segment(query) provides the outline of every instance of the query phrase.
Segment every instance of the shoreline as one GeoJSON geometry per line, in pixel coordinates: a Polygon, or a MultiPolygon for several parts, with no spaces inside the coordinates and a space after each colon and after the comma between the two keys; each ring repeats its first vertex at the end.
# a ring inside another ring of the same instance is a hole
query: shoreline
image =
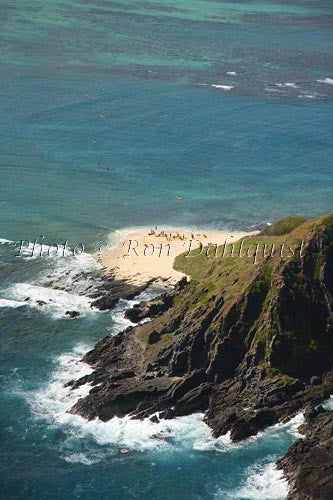
{"type": "MultiPolygon", "coordinates": [[[[290,499],[309,492],[311,498],[317,498],[324,485],[329,495],[333,487],[333,481],[327,482],[327,470],[332,466],[326,443],[333,425],[330,397],[333,389],[332,347],[323,333],[318,346],[318,332],[329,332],[332,295],[325,292],[331,289],[332,280],[326,271],[330,265],[330,249],[333,236],[333,214],[302,222],[280,234],[281,221],[275,224],[271,236],[277,245],[284,237],[310,241],[304,255],[282,266],[277,254],[269,268],[247,273],[238,273],[237,266],[226,269],[214,269],[211,276],[198,276],[194,287],[187,284],[164,296],[157,304],[153,301],[136,304],[126,312],[134,312],[133,322],[137,324],[118,335],[104,338],[81,359],[95,370],[88,376],[69,383],[74,390],[88,382],[98,388],[76,402],[68,412],[90,420],[97,417],[105,423],[117,418],[147,419],[155,425],[200,412],[204,414],[204,421],[211,429],[211,435],[215,440],[227,436],[231,443],[244,442],[269,428],[288,425],[294,435],[299,438],[272,467],[290,499]],[[310,266],[313,253],[319,265],[316,278],[311,280],[313,270],[310,266]],[[318,468],[318,463],[323,455],[329,465],[318,468]],[[311,478],[305,485],[303,479],[309,469],[311,478]],[[297,319],[302,318],[309,329],[304,329],[297,319]],[[321,327],[320,319],[323,315],[326,319],[321,327]],[[313,347],[309,350],[309,337],[313,347]],[[314,313],[316,321],[311,321],[314,313]]],[[[144,234],[139,236],[159,239],[168,235],[144,234]]],[[[164,439],[158,429],[151,438],[164,439]]],[[[201,234],[207,243],[211,235],[206,232],[201,234]]],[[[236,242],[239,234],[234,232],[229,238],[236,242]]],[[[225,232],[214,233],[214,237],[229,234],[225,232]]]]}
{"type": "Polygon", "coordinates": [[[110,235],[110,246],[97,253],[98,259],[106,270],[113,273],[116,279],[121,279],[137,285],[141,285],[151,280],[159,281],[173,285],[179,281],[185,274],[175,270],[173,264],[177,255],[199,248],[201,244],[205,246],[210,243],[220,245],[227,243],[233,243],[247,236],[258,234],[258,231],[247,232],[245,231],[213,230],[173,227],[155,227],[144,226],[140,227],[131,227],[118,230],[110,235]]]}

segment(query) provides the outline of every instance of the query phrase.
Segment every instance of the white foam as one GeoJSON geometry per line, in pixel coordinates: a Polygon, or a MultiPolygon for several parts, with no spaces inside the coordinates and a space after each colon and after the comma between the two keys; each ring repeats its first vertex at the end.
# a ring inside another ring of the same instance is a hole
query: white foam
{"type": "MultiPolygon", "coordinates": [[[[140,451],[155,449],[183,448],[201,450],[212,450],[224,452],[239,446],[232,443],[229,435],[214,439],[208,426],[203,422],[203,414],[199,413],[170,420],[161,420],[157,425],[148,419],[142,420],[135,420],[128,417],[120,418],[116,417],[107,422],[103,422],[98,419],[89,421],[77,415],[73,415],[67,412],[79,399],[89,393],[91,386],[86,384],[74,390],[64,386],[68,381],[79,378],[92,372],[90,366],[80,361],[83,353],[88,350],[88,346],[79,345],[73,352],[63,354],[54,360],[55,367],[49,383],[38,392],[29,395],[29,400],[34,415],[38,418],[46,418],[54,426],[61,426],[70,436],[75,435],[78,439],[85,440],[90,436],[98,445],[110,445],[118,449],[123,448],[140,451]]],[[[71,451],[70,455],[66,455],[68,461],[87,460],[71,451]]]]}
{"type": "Polygon", "coordinates": [[[299,439],[305,437],[299,433],[298,429],[300,425],[304,423],[304,416],[303,412],[299,412],[295,417],[284,423],[279,423],[272,426],[267,429],[263,434],[268,435],[271,437],[277,437],[278,439],[280,431],[286,432],[291,435],[292,435],[294,439],[299,439]]]}
{"type": "MultiPolygon", "coordinates": [[[[170,437],[179,425],[178,421],[164,421],[160,424],[154,424],[149,420],[132,420],[128,417],[122,418],[114,418],[108,422],[102,422],[98,419],[88,421],[79,416],[66,413],[76,402],[80,398],[88,394],[91,387],[88,383],[74,390],[63,385],[73,379],[77,379],[91,372],[91,368],[80,360],[84,351],[80,345],[74,352],[61,355],[54,361],[56,366],[49,384],[38,392],[30,397],[31,407],[36,417],[48,419],[52,425],[65,427],[69,434],[74,434],[81,439],[92,437],[97,444],[104,445],[108,444],[123,448],[141,450],[157,448],[167,445],[165,438],[170,437]],[[154,435],[159,435],[155,440],[154,435]]],[[[75,460],[80,457],[71,455],[68,460],[75,460]]]]}
{"type": "MultiPolygon", "coordinates": [[[[85,396],[89,393],[91,386],[86,384],[74,390],[64,386],[68,381],[77,379],[91,372],[91,367],[80,361],[82,354],[90,347],[80,345],[71,353],[65,353],[54,360],[55,368],[51,376],[50,382],[37,393],[30,395],[30,404],[36,417],[48,419],[52,426],[61,426],[70,436],[75,435],[77,439],[84,441],[89,438],[99,445],[109,445],[115,449],[124,448],[131,450],[141,451],[157,449],[161,450],[180,449],[188,449],[206,451],[227,452],[248,446],[262,437],[267,435],[271,438],[278,431],[294,432],[302,418],[298,416],[287,424],[279,424],[251,438],[240,443],[232,443],[229,433],[217,439],[213,438],[210,428],[204,423],[202,412],[169,420],[162,420],[156,424],[147,419],[137,420],[128,417],[120,418],[116,417],[107,422],[103,422],[98,419],[89,421],[77,415],[73,415],[67,412],[80,398],[85,396]]],[[[72,453],[74,449],[70,449],[71,454],[66,456],[68,461],[83,460],[90,460],[91,456],[84,458],[72,453]]]]}
{"type": "Polygon", "coordinates": [[[56,267],[60,272],[68,268],[71,270],[78,272],[81,271],[90,272],[96,270],[98,270],[102,268],[101,264],[96,260],[94,256],[86,253],[81,253],[83,254],[67,259],[66,258],[59,260],[59,258],[56,262],[56,267]]]}
{"type": "Polygon", "coordinates": [[[296,89],[300,87],[295,83],[293,82],[287,82],[285,83],[276,83],[275,85],[279,87],[283,87],[294,88],[296,89]]]}
{"type": "MultiPolygon", "coordinates": [[[[74,290],[78,293],[83,293],[89,288],[96,286],[96,280],[82,275],[103,268],[94,256],[83,252],[73,255],[73,252],[69,249],[64,250],[63,246],[59,245],[59,251],[55,255],[55,249],[48,245],[30,242],[28,246],[24,246],[21,250],[17,247],[17,253],[20,253],[20,257],[28,260],[32,259],[36,260],[40,259],[43,264],[46,260],[48,266],[47,270],[40,273],[34,284],[38,285],[40,284],[48,286],[53,284],[62,289],[69,290],[74,290]],[[79,281],[77,278],[79,274],[81,275],[79,281]],[[75,286],[72,285],[75,280],[75,286]]],[[[0,239],[0,244],[10,244],[15,242],[4,239],[0,239]]]]}
{"type": "MultiPolygon", "coordinates": [[[[76,310],[82,316],[100,311],[95,308],[91,308],[92,299],[87,296],[102,283],[103,279],[94,273],[102,268],[101,264],[97,261],[93,255],[82,253],[81,255],[65,257],[46,257],[48,266],[40,273],[35,281],[31,283],[17,283],[5,290],[1,290],[0,307],[17,307],[25,305],[38,308],[42,312],[50,313],[55,318],[69,317],[64,313],[69,310],[76,310]],[[42,306],[39,301],[45,302],[42,306]]],[[[151,287],[131,301],[120,300],[113,312],[113,319],[116,324],[112,328],[112,333],[117,333],[133,323],[124,318],[124,312],[138,302],[152,299],[163,290],[151,287]]],[[[34,258],[38,258],[36,250],[34,258]]]]}
{"type": "Polygon", "coordinates": [[[21,302],[13,300],[0,298],[0,308],[4,307],[13,308],[24,306],[25,304],[21,302]]]}
{"type": "MultiPolygon", "coordinates": [[[[161,293],[166,291],[170,287],[165,287],[162,289],[153,287],[149,287],[131,300],[120,299],[119,301],[112,310],[112,318],[113,322],[112,326],[109,330],[109,333],[113,335],[120,332],[129,326],[133,326],[135,323],[132,322],[124,317],[125,311],[132,308],[136,304],[142,301],[147,301],[153,299],[161,293]]],[[[140,323],[142,323],[150,320],[147,318],[140,323]]]]}
{"type": "Polygon", "coordinates": [[[247,500],[280,500],[285,499],[288,493],[288,484],[281,471],[276,468],[274,462],[264,465],[261,462],[257,462],[256,464],[248,469],[248,477],[245,482],[236,493],[235,497],[240,500],[242,499],[247,500]]]}
{"type": "Polygon", "coordinates": [[[99,462],[101,457],[92,458],[87,456],[85,453],[81,452],[82,453],[71,453],[67,454],[65,453],[63,454],[63,458],[66,462],[71,463],[80,463],[84,465],[91,465],[99,462]]]}
{"type": "Polygon", "coordinates": [[[18,304],[22,305],[27,305],[31,307],[36,307],[42,312],[50,313],[53,317],[57,318],[66,317],[65,313],[69,310],[73,310],[77,311],[82,315],[90,314],[96,312],[97,310],[91,307],[91,299],[83,296],[72,294],[62,290],[57,290],[27,283],[17,283],[9,288],[2,291],[2,300],[16,301],[15,307],[18,307],[18,304]],[[38,304],[39,301],[45,302],[45,304],[38,304]]]}
{"type": "Polygon", "coordinates": [[[226,74],[229,75],[236,76],[237,74],[237,72],[235,71],[227,71],[226,74]]]}
{"type": "Polygon", "coordinates": [[[42,272],[38,277],[36,284],[41,284],[45,286],[56,286],[64,290],[82,294],[95,288],[99,283],[96,277],[92,277],[89,273],[98,270],[102,267],[93,256],[85,253],[74,257],[52,259],[47,270],[42,272]]]}
{"type": "Polygon", "coordinates": [[[322,405],[324,409],[332,411],[333,409],[333,395],[331,395],[328,399],[323,402],[322,405]]]}
{"type": "Polygon", "coordinates": [[[135,324],[124,317],[125,310],[132,308],[134,304],[140,301],[131,301],[120,299],[119,301],[112,310],[112,318],[113,322],[112,326],[109,331],[112,335],[120,332],[129,326],[133,326],[135,324]]]}
{"type": "Polygon", "coordinates": [[[315,99],[317,98],[317,95],[315,94],[302,94],[297,96],[300,98],[315,99]]]}
{"type": "Polygon", "coordinates": [[[267,92],[282,93],[283,93],[283,90],[278,89],[276,88],[266,87],[263,89],[267,92]]]}
{"type": "Polygon", "coordinates": [[[333,78],[327,77],[328,78],[319,79],[316,81],[320,83],[331,84],[332,86],[333,82],[333,78]]]}
{"type": "Polygon", "coordinates": [[[63,386],[71,380],[76,379],[89,374],[93,371],[89,365],[80,361],[84,353],[88,350],[88,346],[84,346],[81,344],[76,347],[73,352],[63,354],[55,359],[54,362],[56,367],[51,376],[51,379],[48,385],[35,394],[31,400],[33,410],[36,416],[41,417],[47,416],[54,423],[61,423],[64,419],[65,412],[80,398],[85,396],[89,393],[90,387],[87,383],[74,390],[63,386]]]}
{"type": "Polygon", "coordinates": [[[51,314],[54,318],[60,318],[67,317],[65,313],[69,310],[74,310],[79,312],[81,316],[99,311],[91,306],[92,300],[83,294],[94,289],[100,284],[98,279],[90,274],[94,271],[101,269],[101,266],[93,256],[85,253],[80,255],[63,257],[47,257],[49,256],[38,257],[37,249],[33,257],[25,257],[36,259],[40,257],[41,261],[47,260],[47,268],[40,273],[35,281],[31,283],[17,283],[6,289],[1,291],[0,307],[17,307],[25,305],[32,307],[36,307],[42,312],[51,314]],[[38,300],[47,303],[42,305],[38,304],[38,300]]]}
{"type": "Polygon", "coordinates": [[[0,244],[6,245],[9,244],[13,244],[14,242],[14,241],[3,238],[0,238],[0,244]]]}
{"type": "Polygon", "coordinates": [[[214,84],[210,85],[214,88],[221,90],[228,91],[229,91],[234,88],[234,86],[226,85],[214,84]]]}

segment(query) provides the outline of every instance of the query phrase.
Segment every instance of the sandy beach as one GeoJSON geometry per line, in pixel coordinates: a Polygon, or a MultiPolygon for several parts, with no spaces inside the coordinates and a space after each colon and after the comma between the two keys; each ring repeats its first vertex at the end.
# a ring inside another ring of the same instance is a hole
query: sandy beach
{"type": "Polygon", "coordinates": [[[200,245],[206,246],[210,243],[220,245],[234,242],[257,232],[218,231],[172,228],[159,228],[142,227],[140,228],[130,228],[117,231],[112,235],[109,245],[98,253],[99,260],[105,268],[113,273],[118,278],[124,279],[136,284],[141,284],[151,279],[155,279],[174,284],[185,275],[173,269],[173,263],[176,256],[184,252],[192,251],[200,247],[200,245]]]}

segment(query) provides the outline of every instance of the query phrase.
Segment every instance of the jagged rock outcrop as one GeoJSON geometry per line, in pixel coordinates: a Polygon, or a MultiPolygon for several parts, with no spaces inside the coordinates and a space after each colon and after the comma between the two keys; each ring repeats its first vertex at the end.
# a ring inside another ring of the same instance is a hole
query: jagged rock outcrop
{"type": "Polygon", "coordinates": [[[155,299],[148,301],[142,301],[138,304],[134,304],[133,308],[129,309],[125,312],[125,317],[134,323],[137,323],[147,318],[152,318],[168,310],[173,304],[173,295],[165,293],[155,299]]]}
{"type": "Polygon", "coordinates": [[[301,429],[304,434],[304,438],[296,441],[289,449],[286,455],[276,463],[278,467],[283,470],[289,484],[289,490],[287,500],[331,500],[333,497],[333,411],[325,411],[322,407],[316,408],[312,408],[305,413],[305,423],[301,429]]]}
{"type": "Polygon", "coordinates": [[[73,383],[73,388],[90,381],[93,386],[88,396],[79,400],[71,411],[87,418],[98,417],[105,421],[115,416],[132,415],[135,419],[157,414],[157,418],[170,418],[191,413],[198,410],[206,412],[206,421],[216,437],[229,431],[235,441],[252,435],[267,426],[290,417],[307,404],[319,402],[333,392],[333,314],[333,216],[326,216],[313,221],[305,222],[286,235],[270,236],[261,235],[247,239],[253,247],[259,244],[282,245],[286,248],[296,245],[288,258],[281,260],[279,252],[264,256],[256,265],[250,258],[214,258],[209,260],[203,255],[191,261],[181,257],[175,265],[184,266],[192,278],[189,284],[183,282],[172,299],[173,305],[150,322],[128,329],[116,336],[103,339],[84,357],[84,361],[92,365],[95,372],[73,383]]]}
{"type": "Polygon", "coordinates": [[[152,284],[154,280],[151,280],[143,285],[136,285],[125,280],[115,279],[113,275],[103,275],[102,283],[94,292],[90,294],[90,298],[96,299],[91,303],[91,307],[95,307],[101,310],[105,310],[112,309],[120,299],[131,300],[145,290],[148,286],[152,284]]]}

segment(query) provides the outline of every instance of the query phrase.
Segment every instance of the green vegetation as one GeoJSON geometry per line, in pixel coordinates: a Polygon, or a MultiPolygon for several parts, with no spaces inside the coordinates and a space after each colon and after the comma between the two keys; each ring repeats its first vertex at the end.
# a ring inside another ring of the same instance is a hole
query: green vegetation
{"type": "Polygon", "coordinates": [[[276,222],[270,226],[264,229],[261,233],[261,235],[279,236],[283,235],[288,234],[295,229],[307,221],[307,219],[303,216],[290,216],[276,222]]]}
{"type": "Polygon", "coordinates": [[[278,378],[277,385],[284,385],[285,383],[289,383],[294,381],[296,380],[295,378],[288,375],[283,374],[277,369],[273,367],[267,367],[266,370],[267,377],[272,379],[277,378],[278,378]]]}
{"type": "Polygon", "coordinates": [[[214,283],[210,283],[206,286],[204,286],[198,299],[200,303],[204,304],[208,301],[210,296],[215,289],[216,289],[216,285],[214,283]]]}
{"type": "Polygon", "coordinates": [[[324,226],[328,229],[333,229],[333,214],[330,214],[324,218],[322,222],[323,222],[324,226]]]}
{"type": "Polygon", "coordinates": [[[315,246],[313,252],[307,256],[305,273],[300,252],[301,247],[303,254],[310,239],[316,245],[314,238],[322,238],[323,244],[329,248],[332,244],[322,230],[333,230],[333,213],[310,220],[300,216],[288,217],[274,224],[257,235],[246,237],[243,242],[235,242],[226,253],[223,245],[219,247],[215,255],[207,256],[206,251],[193,251],[190,256],[183,254],[176,257],[174,265],[175,269],[186,273],[191,279],[189,288],[175,300],[177,311],[187,311],[192,315],[192,310],[196,309],[195,318],[202,317],[213,308],[217,298],[223,297],[218,315],[209,326],[209,331],[214,332],[221,331],[220,319],[223,315],[223,332],[227,332],[232,339],[235,359],[243,356],[247,352],[256,352],[256,361],[266,369],[267,377],[278,379],[281,384],[303,376],[309,365],[320,373],[321,365],[327,363],[329,358],[333,356],[333,336],[325,336],[323,328],[329,326],[330,317],[324,318],[322,311],[320,274],[326,258],[322,246],[315,246]],[[312,307],[317,307],[322,317],[322,326],[312,321],[313,313],[312,307]],[[257,259],[253,259],[257,247],[259,249],[257,259]],[[318,336],[318,331],[323,332],[318,336]]]}

